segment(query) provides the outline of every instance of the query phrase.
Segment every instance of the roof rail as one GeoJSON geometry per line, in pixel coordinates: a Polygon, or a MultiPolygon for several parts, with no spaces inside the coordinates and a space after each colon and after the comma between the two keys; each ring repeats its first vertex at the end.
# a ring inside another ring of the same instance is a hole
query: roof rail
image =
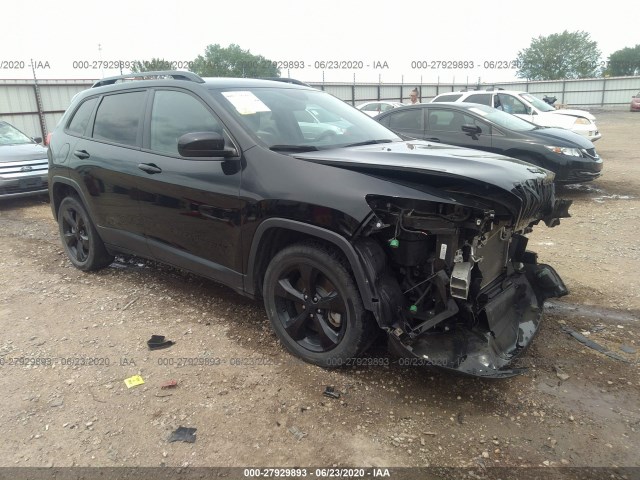
{"type": "Polygon", "coordinates": [[[177,80],[185,80],[200,83],[206,83],[201,77],[194,73],[186,71],[153,71],[151,72],[134,72],[127,74],[104,78],[94,83],[92,88],[115,84],[118,80],[131,79],[147,79],[147,77],[170,77],[177,80]],[[143,78],[136,78],[141,77],[143,78]]]}
{"type": "Polygon", "coordinates": [[[312,87],[309,84],[296,79],[284,77],[264,77],[260,79],[274,81],[277,81],[287,83],[304,86],[308,87],[312,87]]]}

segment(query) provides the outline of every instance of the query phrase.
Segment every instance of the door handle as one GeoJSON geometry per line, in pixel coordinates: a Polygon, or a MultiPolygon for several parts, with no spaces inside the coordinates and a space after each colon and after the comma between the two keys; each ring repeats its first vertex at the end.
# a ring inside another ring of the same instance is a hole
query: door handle
{"type": "Polygon", "coordinates": [[[234,211],[231,209],[227,209],[217,208],[212,206],[206,205],[200,205],[198,208],[199,213],[203,216],[210,219],[224,222],[228,222],[232,220],[234,211]]]}
{"type": "Polygon", "coordinates": [[[138,168],[147,173],[152,174],[161,173],[162,171],[163,170],[153,163],[147,164],[142,163],[138,165],[138,168]]]}
{"type": "Polygon", "coordinates": [[[85,150],[76,150],[73,155],[80,159],[86,159],[90,157],[90,154],[85,150]]]}
{"type": "Polygon", "coordinates": [[[438,138],[427,138],[424,140],[436,142],[440,142],[440,139],[438,138]]]}

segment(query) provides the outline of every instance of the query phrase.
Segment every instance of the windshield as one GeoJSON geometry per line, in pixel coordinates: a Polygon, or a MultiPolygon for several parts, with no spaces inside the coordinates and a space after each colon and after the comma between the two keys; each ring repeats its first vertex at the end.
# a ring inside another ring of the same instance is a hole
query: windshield
{"type": "Polygon", "coordinates": [[[35,142],[30,138],[9,124],[5,122],[0,122],[0,145],[7,145],[30,144],[35,142]]]}
{"type": "Polygon", "coordinates": [[[400,141],[399,137],[370,117],[329,94],[320,91],[271,87],[263,88],[258,87],[236,89],[223,91],[212,89],[212,93],[232,115],[239,119],[243,125],[269,148],[295,151],[336,148],[355,144],[378,143],[385,141],[400,141]]]}
{"type": "Polygon", "coordinates": [[[487,106],[479,105],[469,108],[469,111],[476,114],[500,127],[501,127],[515,131],[529,131],[539,127],[532,123],[522,119],[516,116],[487,106]]]}
{"type": "Polygon", "coordinates": [[[526,93],[523,93],[519,95],[531,104],[537,109],[543,112],[554,111],[555,108],[542,100],[530,94],[526,93]]]}

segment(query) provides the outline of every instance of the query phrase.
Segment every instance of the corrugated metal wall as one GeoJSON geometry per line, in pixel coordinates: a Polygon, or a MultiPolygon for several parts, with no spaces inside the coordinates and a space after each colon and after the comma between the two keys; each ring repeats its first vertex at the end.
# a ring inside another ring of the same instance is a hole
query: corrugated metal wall
{"type": "Polygon", "coordinates": [[[90,87],[94,81],[88,80],[38,80],[38,86],[42,105],[39,109],[36,93],[36,83],[32,80],[0,80],[0,119],[10,123],[31,137],[45,137],[47,133],[53,130],[75,94],[90,87]],[[41,122],[40,112],[43,114],[43,122],[41,122]]]}
{"type": "MultiPolygon", "coordinates": [[[[41,119],[36,94],[36,86],[34,80],[0,80],[0,120],[6,120],[31,137],[43,137],[54,128],[75,94],[91,86],[93,80],[39,80],[38,84],[42,105],[43,123],[41,119]]],[[[545,95],[556,96],[559,103],[581,108],[597,107],[606,108],[626,108],[629,104],[631,97],[640,91],[640,76],[578,80],[523,82],[484,84],[479,87],[484,88],[491,86],[522,91],[527,91],[540,97],[545,95]]],[[[476,85],[460,83],[399,84],[343,83],[310,83],[316,87],[322,89],[351,104],[357,104],[373,100],[387,100],[408,102],[410,90],[417,87],[421,93],[421,102],[427,102],[438,94],[466,89],[476,89],[476,85]]]]}
{"type": "Polygon", "coordinates": [[[546,95],[557,97],[559,103],[581,108],[597,107],[604,108],[623,108],[629,105],[632,96],[640,92],[640,76],[576,80],[496,83],[479,85],[460,83],[399,84],[327,83],[310,82],[312,86],[322,89],[351,104],[356,104],[376,100],[386,100],[408,102],[410,90],[417,87],[421,93],[422,102],[427,102],[439,94],[467,89],[472,90],[478,88],[484,89],[492,86],[508,90],[527,91],[539,97],[546,95]]]}

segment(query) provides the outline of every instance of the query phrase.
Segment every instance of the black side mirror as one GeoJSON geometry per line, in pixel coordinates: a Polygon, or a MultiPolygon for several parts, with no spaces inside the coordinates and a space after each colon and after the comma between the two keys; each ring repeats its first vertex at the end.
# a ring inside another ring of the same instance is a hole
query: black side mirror
{"type": "Polygon", "coordinates": [[[220,157],[225,158],[237,156],[237,151],[233,148],[225,148],[225,142],[223,136],[217,132],[195,132],[182,135],[178,140],[178,151],[181,156],[186,157],[220,157]]]}
{"type": "Polygon", "coordinates": [[[461,127],[462,131],[471,136],[475,139],[477,139],[477,135],[479,135],[482,131],[480,127],[476,125],[466,124],[461,127]]]}
{"type": "Polygon", "coordinates": [[[32,138],[34,142],[38,144],[42,143],[42,137],[36,137],[32,138]]]}

